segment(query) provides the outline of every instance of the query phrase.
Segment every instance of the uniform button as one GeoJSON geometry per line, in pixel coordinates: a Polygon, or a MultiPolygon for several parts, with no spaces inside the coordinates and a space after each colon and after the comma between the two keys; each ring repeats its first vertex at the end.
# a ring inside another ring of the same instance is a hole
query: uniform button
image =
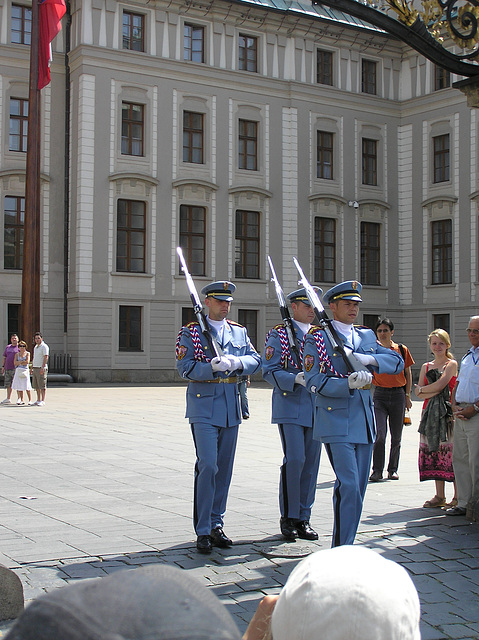
{"type": "Polygon", "coordinates": [[[328,407],[327,410],[330,411],[332,410],[332,407],[328,407]]]}
{"type": "Polygon", "coordinates": [[[198,393],[196,396],[198,398],[202,397],[200,396],[202,395],[198,393]]]}
{"type": "Polygon", "coordinates": [[[283,396],[286,396],[288,394],[285,392],[283,392],[283,396]]]}

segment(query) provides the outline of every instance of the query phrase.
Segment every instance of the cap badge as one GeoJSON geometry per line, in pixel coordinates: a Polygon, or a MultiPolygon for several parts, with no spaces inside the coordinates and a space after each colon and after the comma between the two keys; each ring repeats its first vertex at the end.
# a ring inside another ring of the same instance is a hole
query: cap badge
{"type": "Polygon", "coordinates": [[[355,290],[356,290],[358,286],[358,282],[357,281],[353,281],[351,285],[352,289],[355,290]]]}
{"type": "Polygon", "coordinates": [[[226,292],[228,289],[229,283],[227,282],[223,282],[223,288],[226,292]]]}

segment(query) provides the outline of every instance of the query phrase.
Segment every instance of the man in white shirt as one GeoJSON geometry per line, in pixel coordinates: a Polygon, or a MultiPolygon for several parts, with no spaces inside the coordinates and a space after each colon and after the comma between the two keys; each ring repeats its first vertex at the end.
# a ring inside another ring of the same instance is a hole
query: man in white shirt
{"type": "Polygon", "coordinates": [[[33,357],[32,374],[32,384],[37,394],[37,400],[34,404],[37,406],[44,406],[45,402],[47,373],[48,369],[47,365],[49,354],[49,347],[43,340],[41,332],[36,332],[34,335],[35,344],[33,357]]]}
{"type": "Polygon", "coordinates": [[[479,501],[479,316],[472,316],[469,321],[467,332],[471,347],[462,359],[457,380],[451,395],[451,403],[455,417],[453,453],[453,464],[458,496],[458,505],[445,510],[447,515],[458,516],[466,515],[466,510],[473,508],[475,502],[479,501]]]}

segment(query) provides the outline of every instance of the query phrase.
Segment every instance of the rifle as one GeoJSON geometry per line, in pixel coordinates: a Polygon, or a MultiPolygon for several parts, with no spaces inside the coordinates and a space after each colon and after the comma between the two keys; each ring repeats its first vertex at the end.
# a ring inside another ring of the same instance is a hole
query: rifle
{"type": "Polygon", "coordinates": [[[296,357],[296,361],[299,365],[300,361],[300,351],[291,317],[282,288],[279,282],[270,256],[267,256],[271,274],[271,280],[274,284],[283,323],[287,336],[290,348],[296,357]]]}
{"type": "Polygon", "coordinates": [[[189,272],[181,247],[177,247],[176,251],[177,251],[183,272],[185,276],[193,307],[201,331],[205,337],[211,350],[214,355],[213,357],[221,357],[222,351],[215,338],[212,334],[208,326],[206,318],[203,311],[203,307],[191,275],[189,272]]]}
{"type": "Polygon", "coordinates": [[[325,332],[334,350],[341,355],[345,363],[349,373],[356,371],[369,371],[366,366],[359,362],[350,348],[344,346],[329,318],[319,297],[314,289],[307,279],[297,259],[293,256],[293,260],[300,276],[299,284],[303,286],[310,302],[315,312],[318,322],[319,327],[325,332]]]}

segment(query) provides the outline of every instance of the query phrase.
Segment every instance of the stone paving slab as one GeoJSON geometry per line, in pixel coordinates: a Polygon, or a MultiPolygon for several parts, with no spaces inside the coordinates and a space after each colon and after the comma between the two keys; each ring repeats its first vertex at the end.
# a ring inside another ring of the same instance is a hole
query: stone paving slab
{"type": "MultiPolygon", "coordinates": [[[[15,571],[23,583],[26,602],[69,583],[155,563],[175,564],[197,577],[220,597],[243,631],[263,594],[278,593],[296,564],[309,553],[330,546],[332,525],[331,497],[334,477],[323,451],[312,523],[321,536],[317,542],[284,543],[278,531],[278,480],[282,454],[276,426],[270,424],[271,391],[266,385],[254,384],[249,391],[251,418],[241,428],[225,528],[236,543],[232,549],[218,550],[206,557],[196,554],[191,520],[194,454],[189,427],[184,417],[185,389],[184,385],[106,386],[73,385],[48,389],[46,407],[1,406],[2,446],[0,453],[0,563],[15,571]]],[[[418,427],[421,404],[415,401],[412,413],[413,425],[404,429],[399,481],[370,484],[356,543],[373,549],[407,567],[421,597],[423,640],[478,638],[479,631],[479,526],[462,518],[448,518],[442,510],[421,508],[424,501],[434,496],[433,482],[419,483],[417,469],[418,427]]],[[[0,624],[0,635],[12,624],[0,624]]],[[[447,486],[448,498],[452,497],[452,486],[447,486]]]]}

